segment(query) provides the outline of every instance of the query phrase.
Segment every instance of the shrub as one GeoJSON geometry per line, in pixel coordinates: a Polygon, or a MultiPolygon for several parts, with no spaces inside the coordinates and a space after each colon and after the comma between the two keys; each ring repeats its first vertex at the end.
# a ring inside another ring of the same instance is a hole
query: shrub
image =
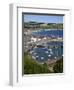
{"type": "Polygon", "coordinates": [[[53,68],[55,74],[56,73],[62,73],[63,71],[63,58],[61,58],[61,59],[57,61],[53,68]]]}
{"type": "Polygon", "coordinates": [[[33,74],[46,73],[50,73],[50,72],[46,63],[42,64],[38,63],[37,61],[32,59],[30,55],[24,54],[24,74],[33,74]]]}

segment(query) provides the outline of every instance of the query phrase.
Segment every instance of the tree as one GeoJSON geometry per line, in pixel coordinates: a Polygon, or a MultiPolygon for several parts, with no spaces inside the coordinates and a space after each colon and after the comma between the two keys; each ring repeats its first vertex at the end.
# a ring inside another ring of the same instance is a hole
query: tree
{"type": "Polygon", "coordinates": [[[61,59],[57,61],[53,68],[55,74],[56,73],[62,73],[63,71],[63,58],[61,58],[61,59]]]}
{"type": "Polygon", "coordinates": [[[24,74],[33,74],[46,73],[50,73],[49,69],[48,68],[47,64],[43,63],[45,64],[41,64],[37,62],[37,61],[32,59],[30,55],[29,57],[27,54],[24,54],[24,74]]]}

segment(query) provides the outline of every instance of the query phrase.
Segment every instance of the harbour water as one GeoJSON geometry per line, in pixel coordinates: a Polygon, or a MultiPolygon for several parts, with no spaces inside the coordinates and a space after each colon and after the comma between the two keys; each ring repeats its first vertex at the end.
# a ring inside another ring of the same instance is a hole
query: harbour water
{"type": "MultiPolygon", "coordinates": [[[[56,37],[56,41],[52,41],[54,40],[50,41],[49,40],[46,42],[46,46],[43,47],[41,47],[31,48],[33,49],[29,52],[33,52],[31,54],[33,58],[40,62],[46,62],[49,58],[49,60],[53,60],[61,58],[63,55],[63,41],[64,40],[60,41],[61,40],[57,41],[57,38],[62,38],[63,40],[63,30],[41,30],[37,32],[33,32],[32,35],[32,36],[36,37],[40,36],[39,37],[43,36],[42,37],[48,36],[49,37],[54,37],[52,36],[56,37]]],[[[43,44],[41,45],[43,46],[43,44]]]]}
{"type": "Polygon", "coordinates": [[[46,48],[38,47],[33,49],[32,52],[33,50],[32,54],[35,58],[37,61],[42,62],[46,62],[48,59],[53,60],[59,58],[61,58],[63,55],[63,48],[59,46],[59,47],[46,48]]]}
{"type": "Polygon", "coordinates": [[[52,36],[59,37],[63,37],[63,30],[61,29],[58,30],[54,29],[49,30],[51,29],[43,29],[37,32],[33,32],[32,35],[39,36],[43,36],[54,37],[52,36]]]}

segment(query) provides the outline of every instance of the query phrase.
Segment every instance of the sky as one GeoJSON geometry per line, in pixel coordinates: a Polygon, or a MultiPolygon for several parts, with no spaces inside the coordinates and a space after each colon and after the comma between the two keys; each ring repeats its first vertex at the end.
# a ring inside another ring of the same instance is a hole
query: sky
{"type": "Polygon", "coordinates": [[[34,21],[37,22],[50,23],[63,23],[63,16],[61,15],[40,15],[28,14],[24,14],[24,22],[34,21]]]}

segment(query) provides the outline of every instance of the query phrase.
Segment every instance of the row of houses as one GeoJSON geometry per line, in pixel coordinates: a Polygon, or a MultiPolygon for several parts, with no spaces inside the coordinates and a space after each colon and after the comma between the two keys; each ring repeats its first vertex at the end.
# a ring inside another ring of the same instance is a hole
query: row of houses
{"type": "Polygon", "coordinates": [[[43,23],[31,22],[25,22],[24,24],[24,28],[39,28],[43,26],[54,25],[56,25],[56,23],[43,23]]]}

